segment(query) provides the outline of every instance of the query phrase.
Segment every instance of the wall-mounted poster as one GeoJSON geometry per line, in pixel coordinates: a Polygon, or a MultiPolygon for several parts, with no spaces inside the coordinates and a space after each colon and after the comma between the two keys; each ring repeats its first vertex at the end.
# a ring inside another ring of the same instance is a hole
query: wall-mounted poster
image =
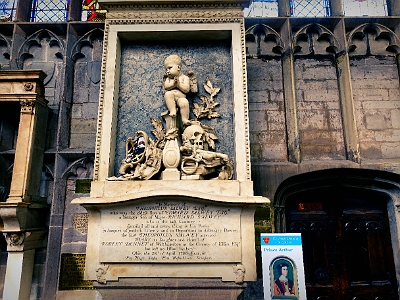
{"type": "Polygon", "coordinates": [[[274,299],[279,300],[307,300],[306,296],[304,272],[301,233],[280,234],[261,233],[261,243],[263,274],[264,298],[266,300],[274,299]]]}

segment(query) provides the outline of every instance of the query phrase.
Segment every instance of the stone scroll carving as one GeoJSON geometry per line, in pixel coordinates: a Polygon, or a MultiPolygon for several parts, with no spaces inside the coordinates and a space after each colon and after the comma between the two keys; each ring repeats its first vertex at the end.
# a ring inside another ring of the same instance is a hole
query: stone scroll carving
{"type": "Polygon", "coordinates": [[[109,266],[110,265],[100,264],[102,265],[98,265],[96,269],[96,274],[97,282],[104,284],[108,283],[105,276],[108,270],[109,266]]]}
{"type": "Polygon", "coordinates": [[[119,170],[120,176],[107,177],[108,181],[121,180],[145,180],[156,177],[162,171],[161,178],[170,180],[189,179],[195,180],[206,179],[214,179],[227,180],[233,177],[233,163],[226,154],[213,151],[218,137],[213,133],[214,128],[200,122],[200,119],[220,118],[221,116],[216,110],[219,104],[215,99],[220,91],[220,87],[215,87],[208,78],[203,85],[205,92],[209,95],[200,95],[199,100],[194,101],[191,109],[187,97],[188,93],[196,94],[198,90],[196,74],[191,70],[187,71],[187,75],[182,72],[182,59],[176,55],[169,55],[164,62],[165,71],[162,82],[162,88],[164,96],[164,102],[167,109],[161,116],[165,122],[165,127],[160,119],[150,118],[153,128],[152,133],[156,139],[154,140],[143,131],[137,131],[134,137],[127,137],[125,157],[122,161],[119,170]],[[190,120],[190,110],[195,117],[190,120]]]}

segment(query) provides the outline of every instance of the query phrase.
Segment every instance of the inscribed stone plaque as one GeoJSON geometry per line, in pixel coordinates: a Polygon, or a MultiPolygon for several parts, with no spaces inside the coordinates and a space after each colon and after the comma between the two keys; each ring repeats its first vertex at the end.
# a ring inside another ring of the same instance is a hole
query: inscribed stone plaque
{"type": "Polygon", "coordinates": [[[152,201],[123,207],[119,206],[102,210],[102,224],[100,240],[100,262],[172,263],[235,262],[241,262],[241,247],[240,220],[241,208],[212,205],[203,202],[175,201],[152,201]]]}
{"type": "Polygon", "coordinates": [[[94,289],[92,281],[88,280],[84,280],[85,258],[85,254],[79,254],[63,253],[61,256],[61,266],[60,275],[59,290],[75,290],[90,289],[94,289]]]}

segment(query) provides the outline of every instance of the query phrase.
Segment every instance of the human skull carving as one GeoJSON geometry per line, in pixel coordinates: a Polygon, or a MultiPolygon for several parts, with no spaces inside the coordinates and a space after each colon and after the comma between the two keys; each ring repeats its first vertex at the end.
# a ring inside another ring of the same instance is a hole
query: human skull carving
{"type": "Polygon", "coordinates": [[[190,139],[193,145],[195,145],[200,149],[202,150],[203,148],[203,135],[205,134],[196,131],[190,139]]]}
{"type": "Polygon", "coordinates": [[[205,145],[204,140],[205,142],[205,131],[200,125],[196,124],[190,126],[185,129],[182,135],[183,139],[186,140],[190,141],[192,145],[197,145],[198,149],[203,150],[205,145]]]}

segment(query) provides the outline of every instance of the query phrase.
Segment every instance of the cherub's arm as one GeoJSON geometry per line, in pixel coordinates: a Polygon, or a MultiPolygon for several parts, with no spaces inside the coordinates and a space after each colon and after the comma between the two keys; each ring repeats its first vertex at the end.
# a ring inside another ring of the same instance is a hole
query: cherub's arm
{"type": "Polygon", "coordinates": [[[177,87],[178,78],[176,78],[172,79],[168,77],[164,79],[163,86],[166,91],[167,91],[171,90],[177,87]]]}
{"type": "Polygon", "coordinates": [[[186,94],[187,93],[190,91],[190,84],[189,77],[185,75],[182,74],[178,79],[177,82],[177,86],[182,92],[186,94]]]}

